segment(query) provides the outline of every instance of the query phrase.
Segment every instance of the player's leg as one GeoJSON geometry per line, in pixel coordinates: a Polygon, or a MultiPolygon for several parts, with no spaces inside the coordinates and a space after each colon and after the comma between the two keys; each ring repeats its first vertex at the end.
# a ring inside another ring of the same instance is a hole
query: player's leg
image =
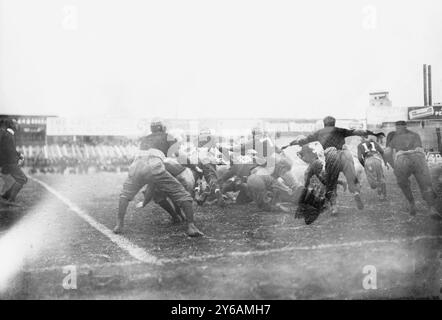
{"type": "Polygon", "coordinates": [[[154,200],[155,193],[155,189],[152,183],[148,183],[145,188],[142,192],[144,197],[142,205],[142,207],[145,207],[153,198],[154,200]]]}
{"type": "Polygon", "coordinates": [[[420,190],[422,196],[425,201],[430,208],[434,205],[436,199],[436,195],[432,185],[431,175],[424,155],[419,153],[411,155],[414,174],[420,190]]]}
{"type": "Polygon", "coordinates": [[[28,180],[26,176],[23,172],[18,166],[19,165],[5,165],[2,169],[2,173],[11,175],[12,177],[15,181],[10,188],[4,195],[6,196],[6,200],[11,202],[15,202],[16,198],[16,197],[28,180]]]}
{"type": "Polygon", "coordinates": [[[435,213],[432,217],[438,220],[442,220],[442,165],[438,167],[431,168],[430,172],[432,179],[433,187],[435,191],[436,195],[436,198],[434,207],[437,213],[435,213]]]}
{"type": "Polygon", "coordinates": [[[380,190],[379,192],[381,195],[381,200],[383,201],[387,200],[387,191],[385,179],[384,179],[380,186],[380,190]]]}
{"type": "Polygon", "coordinates": [[[144,160],[138,159],[131,164],[129,169],[128,176],[123,185],[123,188],[120,194],[116,225],[114,229],[114,233],[119,233],[123,232],[124,224],[124,220],[127,210],[129,203],[148,181],[145,178],[148,168],[145,164],[144,160]]]}
{"type": "Polygon", "coordinates": [[[213,164],[208,163],[210,164],[202,164],[203,175],[206,181],[210,188],[210,189],[212,193],[213,191],[217,198],[218,204],[220,207],[224,207],[225,203],[223,198],[223,194],[221,190],[218,178],[216,171],[216,166],[213,164]]]}
{"type": "Polygon", "coordinates": [[[411,168],[407,154],[402,156],[398,157],[395,161],[394,173],[397,179],[397,183],[409,203],[409,211],[411,215],[416,215],[416,210],[415,201],[412,192],[409,178],[411,174],[411,168]]]}
{"type": "Polygon", "coordinates": [[[387,194],[386,181],[384,173],[383,164],[383,160],[381,159],[376,159],[378,160],[376,166],[377,177],[378,185],[378,193],[380,194],[381,198],[381,200],[385,201],[387,198],[387,194]]]}
{"type": "Polygon", "coordinates": [[[178,214],[174,205],[171,200],[169,202],[167,195],[156,188],[153,188],[153,198],[155,202],[156,203],[169,214],[172,220],[171,220],[173,224],[177,224],[181,222],[182,220],[178,214]]]}
{"type": "Polygon", "coordinates": [[[370,185],[370,187],[377,190],[381,200],[386,200],[386,186],[385,179],[382,166],[382,160],[374,156],[373,157],[369,157],[366,161],[365,165],[365,169],[367,174],[367,179],[370,185]]]}
{"type": "MultiPolygon", "coordinates": [[[[304,218],[305,223],[308,225],[314,222],[324,210],[325,208],[324,186],[321,185],[313,186],[313,188],[311,182],[309,187],[302,187],[299,198],[298,206],[295,214],[295,218],[304,218]]],[[[321,183],[319,182],[312,182],[315,183],[321,183]]]]}
{"type": "Polygon", "coordinates": [[[346,178],[348,186],[349,191],[354,194],[354,198],[357,205],[358,209],[363,210],[364,206],[360,196],[360,184],[357,177],[352,154],[349,150],[341,150],[340,153],[340,160],[342,168],[342,172],[343,172],[346,178]]]}
{"type": "Polygon", "coordinates": [[[325,198],[327,203],[325,204],[329,206],[330,212],[332,215],[336,215],[338,212],[336,205],[337,191],[337,187],[339,179],[337,178],[340,176],[332,173],[326,173],[326,185],[325,198]]]}
{"type": "Polygon", "coordinates": [[[176,209],[174,205],[170,203],[167,199],[164,199],[157,203],[167,212],[168,212],[171,217],[172,221],[173,224],[177,224],[182,222],[182,220],[181,218],[176,211],[176,209]]]}
{"type": "Polygon", "coordinates": [[[375,165],[375,169],[376,175],[378,195],[379,195],[381,201],[385,201],[387,198],[387,196],[386,183],[381,160],[378,160],[375,165]]]}
{"type": "Polygon", "coordinates": [[[384,158],[391,167],[392,168],[394,168],[394,164],[393,151],[390,147],[386,147],[384,151],[384,158]]]}
{"type": "Polygon", "coordinates": [[[3,183],[1,193],[2,193],[1,198],[2,199],[6,201],[9,199],[10,195],[12,189],[11,188],[14,183],[15,183],[15,179],[10,175],[9,174],[5,175],[1,173],[0,175],[0,179],[1,179],[3,183]]]}
{"type": "Polygon", "coordinates": [[[182,208],[186,217],[187,225],[187,232],[189,236],[201,236],[204,234],[194,225],[194,212],[192,204],[193,200],[189,192],[187,192],[180,182],[175,178],[171,174],[165,170],[164,170],[153,175],[153,179],[156,187],[162,192],[164,192],[171,200],[182,208]]]}
{"type": "Polygon", "coordinates": [[[131,202],[135,196],[142,188],[145,185],[132,177],[128,177],[126,181],[125,181],[123,185],[123,189],[120,195],[119,202],[116,225],[114,229],[114,233],[122,233],[124,226],[124,220],[130,200],[131,202]]]}
{"type": "MultiPolygon", "coordinates": [[[[177,179],[184,187],[190,194],[193,199],[194,196],[195,187],[196,183],[196,179],[194,174],[190,168],[186,168],[185,170],[176,177],[177,179]]],[[[176,213],[180,220],[184,221],[185,217],[180,207],[177,203],[172,202],[173,206],[176,213]]]]}
{"type": "Polygon", "coordinates": [[[364,165],[364,170],[366,174],[367,181],[371,189],[375,189],[378,187],[377,180],[377,175],[374,166],[374,162],[372,157],[370,157],[366,159],[364,165]]]}
{"type": "Polygon", "coordinates": [[[325,151],[325,197],[327,204],[330,208],[331,214],[337,214],[336,202],[337,192],[337,186],[340,172],[342,167],[339,154],[336,148],[327,148],[325,151]]]}
{"type": "Polygon", "coordinates": [[[186,221],[186,218],[180,207],[177,203],[175,203],[172,201],[171,201],[174,208],[175,212],[180,220],[181,221],[186,221]]]}

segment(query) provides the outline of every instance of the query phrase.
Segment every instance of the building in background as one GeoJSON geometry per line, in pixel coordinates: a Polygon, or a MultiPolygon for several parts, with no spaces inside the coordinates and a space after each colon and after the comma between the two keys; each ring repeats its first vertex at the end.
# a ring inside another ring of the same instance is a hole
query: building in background
{"type": "Polygon", "coordinates": [[[386,107],[390,107],[392,106],[392,102],[389,97],[389,93],[388,91],[384,91],[382,92],[374,92],[369,94],[370,99],[369,104],[371,106],[375,107],[379,106],[381,107],[385,106],[386,107]]]}
{"type": "Polygon", "coordinates": [[[441,130],[442,120],[442,105],[426,106],[399,106],[401,107],[372,105],[370,96],[370,103],[367,109],[367,128],[375,131],[379,130],[383,131],[386,135],[390,132],[395,130],[395,122],[401,120],[406,121],[409,129],[418,133],[421,137],[423,146],[427,151],[442,152],[441,130]]]}

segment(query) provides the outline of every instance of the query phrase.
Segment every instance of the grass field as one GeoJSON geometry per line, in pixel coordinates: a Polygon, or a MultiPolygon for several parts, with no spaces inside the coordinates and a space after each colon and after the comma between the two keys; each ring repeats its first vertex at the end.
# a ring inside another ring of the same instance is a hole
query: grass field
{"type": "Polygon", "coordinates": [[[122,299],[316,299],[431,298],[440,297],[442,270],[441,262],[442,224],[431,219],[417,192],[418,215],[410,220],[405,200],[396,185],[390,170],[387,174],[389,202],[379,202],[375,193],[363,182],[364,210],[358,211],[350,194],[340,191],[338,202],[340,213],[336,216],[322,214],[314,224],[308,226],[301,220],[295,220],[292,214],[259,212],[255,205],[231,205],[222,210],[214,205],[196,206],[196,224],[207,236],[196,239],[186,237],[184,225],[171,225],[167,214],[154,204],[142,209],[135,208],[136,201],[132,202],[128,210],[125,233],[115,237],[111,231],[114,226],[119,193],[126,174],[104,173],[84,175],[35,175],[25,187],[18,200],[25,205],[20,209],[0,209],[0,299],[95,299],[99,298],[122,299]],[[65,277],[72,275],[72,270],[76,271],[76,289],[64,289],[63,284],[65,277]],[[373,277],[373,266],[376,272],[376,289],[367,289],[362,285],[369,275],[373,277]]]}

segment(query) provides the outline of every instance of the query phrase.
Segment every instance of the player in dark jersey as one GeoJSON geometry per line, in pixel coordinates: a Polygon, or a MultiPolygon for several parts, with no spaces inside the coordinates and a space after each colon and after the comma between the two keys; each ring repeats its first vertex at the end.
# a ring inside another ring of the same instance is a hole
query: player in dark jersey
{"type": "Polygon", "coordinates": [[[394,171],[398,184],[409,203],[409,211],[412,216],[416,215],[416,209],[415,202],[410,185],[410,176],[414,175],[420,189],[422,196],[430,208],[433,207],[436,196],[432,186],[431,177],[422,144],[420,136],[416,133],[407,129],[407,123],[404,121],[396,121],[396,130],[390,133],[387,137],[386,145],[392,155],[394,167],[394,171]]]}
{"type": "Polygon", "coordinates": [[[373,139],[363,138],[361,143],[357,146],[358,154],[358,159],[364,168],[369,185],[373,189],[377,189],[379,195],[381,200],[385,201],[387,196],[386,185],[382,164],[383,162],[388,169],[388,164],[384,157],[384,151],[382,147],[376,142],[373,139]]]}
{"type": "Polygon", "coordinates": [[[0,119],[0,166],[2,174],[9,175],[15,180],[13,184],[0,198],[1,202],[8,205],[15,205],[16,197],[20,191],[27,182],[27,178],[20,167],[24,160],[23,156],[16,149],[14,133],[18,129],[15,121],[9,118],[0,119]]]}
{"type": "Polygon", "coordinates": [[[282,148],[283,149],[293,145],[298,145],[302,146],[311,142],[318,141],[326,152],[328,148],[335,148],[336,151],[331,152],[328,158],[334,161],[326,161],[326,165],[325,172],[327,181],[326,186],[327,190],[326,195],[327,200],[330,202],[332,211],[335,211],[336,195],[336,189],[338,181],[339,173],[343,172],[346,178],[349,190],[354,196],[358,209],[362,210],[364,206],[360,196],[360,183],[357,178],[352,155],[350,151],[343,149],[346,137],[355,136],[364,136],[371,135],[378,136],[385,135],[381,133],[376,134],[368,130],[352,130],[341,128],[335,126],[336,119],[328,115],[323,121],[325,127],[304,138],[292,141],[289,145],[282,148]]]}
{"type": "MultiPolygon", "coordinates": [[[[327,152],[322,152],[322,150],[314,150],[308,145],[304,145],[298,154],[301,159],[309,165],[305,173],[305,182],[298,200],[298,207],[295,214],[295,218],[304,218],[306,224],[312,224],[326,208],[327,203],[325,195],[327,182],[325,172],[325,163],[328,163],[328,166],[333,166],[337,158],[333,156],[336,154],[336,148],[332,147],[327,149],[327,152]]],[[[338,184],[342,185],[345,191],[347,187],[346,183],[338,179],[338,184]]],[[[332,214],[337,213],[332,210],[332,214]]]]}
{"type": "MultiPolygon", "coordinates": [[[[164,160],[170,149],[177,141],[171,138],[167,133],[164,125],[160,121],[151,123],[151,129],[152,133],[144,138],[141,143],[139,155],[131,165],[129,171],[128,177],[123,186],[123,189],[120,195],[119,208],[117,218],[117,225],[114,230],[115,233],[121,233],[124,225],[124,218],[129,203],[145,184],[151,184],[160,192],[164,193],[168,197],[176,204],[183,209],[187,222],[187,234],[190,236],[200,236],[204,234],[194,225],[194,213],[192,204],[193,200],[189,192],[185,190],[182,184],[165,169],[164,160]]],[[[173,209],[165,199],[162,206],[169,207],[167,211],[174,212],[173,209]]]]}

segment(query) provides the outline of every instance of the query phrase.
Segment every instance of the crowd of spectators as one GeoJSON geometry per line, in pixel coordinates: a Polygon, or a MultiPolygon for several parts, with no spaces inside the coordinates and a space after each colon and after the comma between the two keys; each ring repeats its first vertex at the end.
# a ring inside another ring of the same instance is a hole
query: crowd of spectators
{"type": "Polygon", "coordinates": [[[20,148],[20,152],[24,155],[24,166],[29,174],[43,173],[44,174],[85,174],[93,172],[126,172],[134,157],[135,145],[109,145],[105,144],[101,145],[79,145],[73,144],[65,145],[49,145],[41,147],[28,147],[24,146],[20,148]]]}

